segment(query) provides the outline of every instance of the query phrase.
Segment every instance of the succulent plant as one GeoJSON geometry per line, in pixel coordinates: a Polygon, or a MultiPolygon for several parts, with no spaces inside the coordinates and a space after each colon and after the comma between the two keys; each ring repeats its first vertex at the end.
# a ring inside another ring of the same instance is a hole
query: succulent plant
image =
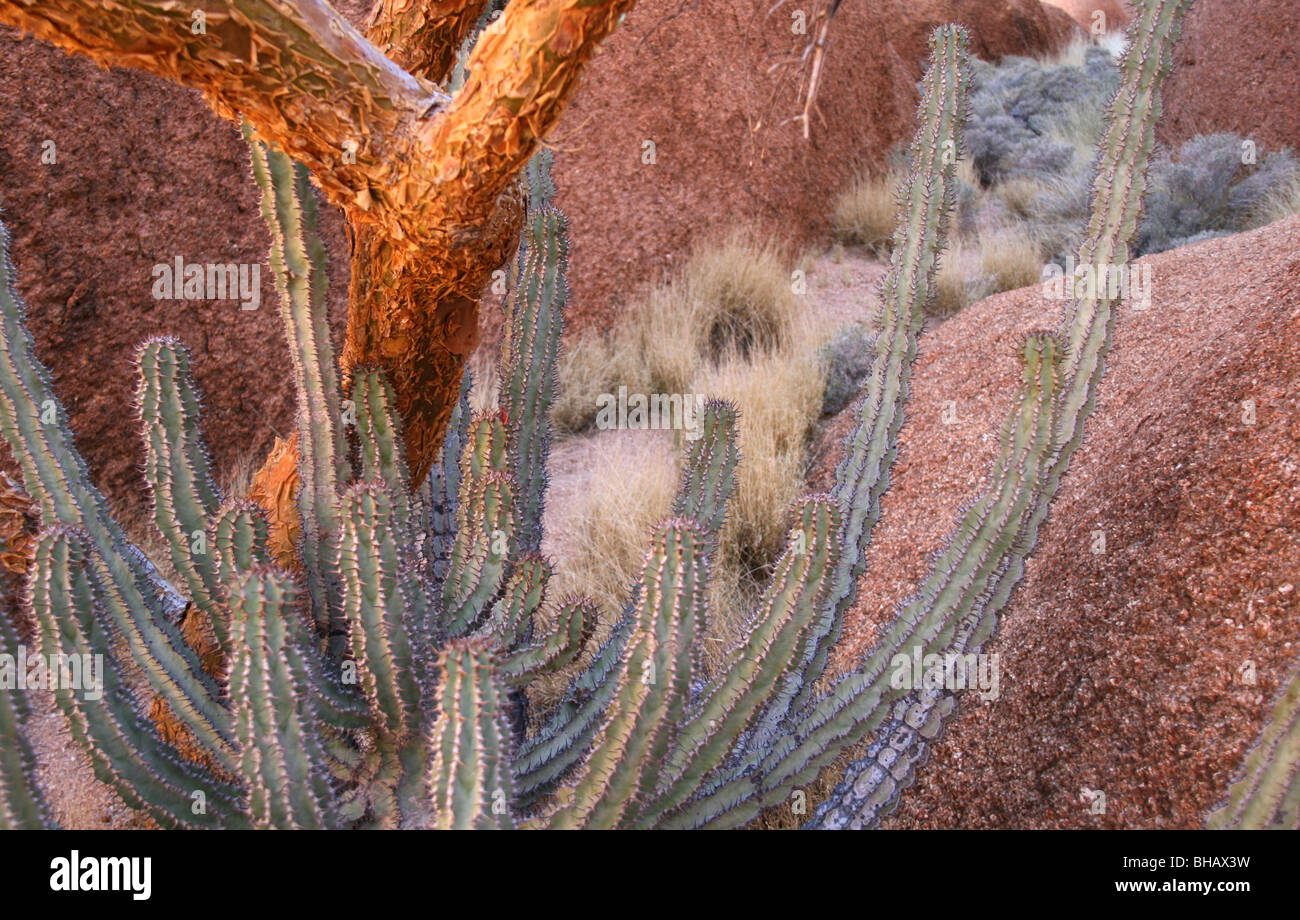
{"type": "MultiPolygon", "coordinates": [[[[199,405],[183,347],[169,338],[145,342],[139,357],[147,475],[178,587],[169,584],[110,517],[81,460],[26,329],[7,254],[0,298],[0,424],[42,514],[28,594],[46,654],[102,652],[111,662],[106,691],[95,701],[63,689],[55,697],[100,777],[161,826],[282,827],[726,827],[744,825],[809,782],[845,751],[877,737],[810,826],[872,825],[893,805],[955,701],[951,693],[894,688],[887,667],[897,653],[977,650],[993,630],[1082,433],[1103,372],[1117,305],[1101,296],[1079,296],[1059,331],[1034,333],[1021,344],[1023,382],[984,495],[969,507],[927,579],[857,668],[833,678],[826,665],[855,594],[896,454],[917,344],[953,207],[969,76],[965,31],[952,25],[935,31],[883,297],[881,331],[832,493],[804,498],[793,507],[785,548],[743,633],[712,668],[699,650],[710,623],[706,589],[740,458],[737,409],[722,400],[707,403],[700,438],[688,445],[671,517],[655,529],[640,577],[602,645],[588,649],[598,613],[586,598],[550,598],[551,565],[540,553],[549,429],[565,295],[565,219],[554,206],[545,151],[527,169],[528,206],[500,363],[501,411],[471,414],[465,384],[432,472],[415,482],[407,466],[393,388],[377,366],[338,372],[324,320],[324,258],[305,168],[249,138],[298,394],[296,529],[279,545],[257,505],[217,490],[199,433],[199,405]],[[522,693],[537,676],[584,660],[551,712],[531,712],[522,693]],[[211,624],[222,666],[208,670],[178,625],[196,617],[211,624]],[[144,700],[159,701],[186,741],[178,745],[144,715],[144,700]]],[[[1093,217],[1079,262],[1125,263],[1140,210],[1161,86],[1186,0],[1145,0],[1135,17],[1094,185],[1093,217]]],[[[0,757],[4,823],[31,826],[49,822],[27,750],[20,746],[0,757]]],[[[22,711],[0,700],[0,725],[21,736],[22,711]]]]}

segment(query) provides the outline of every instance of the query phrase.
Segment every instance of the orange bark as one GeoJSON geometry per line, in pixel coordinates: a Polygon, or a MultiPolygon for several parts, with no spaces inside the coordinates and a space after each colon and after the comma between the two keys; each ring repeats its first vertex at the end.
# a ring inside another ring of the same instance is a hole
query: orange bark
{"type": "MultiPolygon", "coordinates": [[[[104,64],[134,67],[198,88],[225,118],[246,117],[259,136],[307,165],[320,188],[344,210],[355,235],[347,339],[340,358],[345,380],[357,366],[382,366],[389,374],[404,423],[410,467],[417,482],[433,463],[458,392],[466,356],[477,340],[479,293],[515,245],[523,213],[517,173],[558,119],[592,53],[636,0],[512,0],[502,17],[484,31],[468,62],[469,79],[453,101],[426,78],[443,79],[483,0],[382,0],[368,32],[414,74],[386,57],[321,0],[228,0],[179,5],[169,0],[0,0],[0,20],[104,64]]],[[[273,528],[295,529],[279,503],[267,505],[273,528]]],[[[267,494],[283,494],[285,482],[269,482],[270,468],[262,470],[267,494]]],[[[281,472],[293,466],[282,457],[272,459],[281,472]]]]}

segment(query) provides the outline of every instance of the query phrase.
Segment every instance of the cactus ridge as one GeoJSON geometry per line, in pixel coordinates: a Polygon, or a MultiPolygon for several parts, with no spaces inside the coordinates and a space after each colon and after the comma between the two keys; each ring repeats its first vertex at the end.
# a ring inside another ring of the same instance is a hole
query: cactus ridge
{"type": "MultiPolygon", "coordinates": [[[[20,693],[0,692],[0,737],[7,739],[0,751],[0,830],[35,829],[54,826],[54,819],[42,789],[36,779],[36,757],[28,740],[24,725],[31,715],[24,696],[20,693]]],[[[16,655],[21,639],[5,612],[0,612],[0,653],[16,655]]]]}
{"type": "Polygon", "coordinates": [[[459,462],[468,436],[468,427],[472,413],[469,404],[471,381],[468,370],[463,379],[459,401],[453,409],[442,447],[440,460],[431,467],[430,473],[417,491],[415,501],[417,531],[424,531],[418,534],[433,583],[441,584],[448,571],[450,550],[454,541],[461,475],[459,462]]]}
{"type": "MultiPolygon", "coordinates": [[[[1141,6],[1129,28],[1128,47],[1121,61],[1122,82],[1107,110],[1107,123],[1093,187],[1092,216],[1078,255],[1079,264],[1127,262],[1140,213],[1155,128],[1160,112],[1160,87],[1172,64],[1172,52],[1189,0],[1151,0],[1141,6]]],[[[1051,408],[1054,433],[1047,462],[1037,484],[1029,486],[1034,497],[999,562],[1000,578],[979,598],[947,654],[978,651],[1022,575],[1024,563],[1072,456],[1082,441],[1084,425],[1093,408],[1113,330],[1116,306],[1104,293],[1099,297],[1087,292],[1072,300],[1058,335],[1029,337],[1022,350],[1029,370],[1034,356],[1052,356],[1059,364],[1059,394],[1051,408]]],[[[853,765],[831,798],[822,805],[810,826],[869,826],[893,808],[925,755],[925,738],[935,736],[956,702],[950,693],[915,690],[910,701],[897,705],[898,716],[883,730],[865,758],[853,765]]]]}
{"type": "Polygon", "coordinates": [[[327,812],[330,797],[325,754],[318,733],[318,718],[313,711],[312,673],[305,662],[314,649],[313,637],[298,616],[298,588],[287,574],[270,567],[260,567],[239,574],[230,588],[235,653],[229,678],[241,755],[241,775],[249,781],[247,809],[255,827],[319,829],[333,824],[327,812]]]}
{"type": "Polygon", "coordinates": [[[509,829],[513,823],[511,809],[511,733],[504,717],[506,689],[489,643],[475,639],[452,641],[440,656],[439,669],[443,676],[438,692],[438,716],[432,727],[428,748],[432,751],[429,780],[437,827],[448,829],[509,829]]]}
{"type": "Polygon", "coordinates": [[[199,422],[200,401],[192,379],[189,352],[175,339],[160,337],[145,341],[136,360],[141,381],[137,394],[137,407],[145,435],[145,473],[153,498],[155,524],[168,543],[171,564],[182,577],[192,602],[208,615],[221,645],[227,646],[226,625],[228,617],[220,600],[221,595],[216,556],[207,545],[207,520],[217,511],[222,499],[214,481],[199,422]]]}
{"type": "Polygon", "coordinates": [[[966,118],[969,86],[968,33],[959,26],[937,28],[930,39],[931,62],[923,81],[923,94],[918,109],[919,129],[909,149],[910,169],[900,191],[899,215],[889,269],[881,286],[881,332],[876,341],[876,354],[863,396],[854,409],[856,424],[848,435],[832,493],[845,509],[844,544],[834,577],[834,587],[811,632],[796,669],[792,670],[750,745],[759,749],[788,726],[789,717],[806,703],[811,689],[823,675],[830,647],[838,640],[844,615],[856,597],[856,585],[865,569],[865,551],[882,510],[882,501],[889,484],[889,472],[898,454],[898,440],[926,305],[935,297],[935,276],[955,201],[955,165],[962,151],[960,129],[966,118]]]}
{"type": "MultiPolygon", "coordinates": [[[[228,826],[219,820],[220,810],[193,814],[194,793],[202,792],[216,809],[226,805],[236,826],[243,824],[242,813],[233,808],[240,791],[210,769],[187,761],[154,744],[152,727],[146,723],[121,664],[114,655],[104,654],[107,667],[101,694],[93,694],[61,684],[54,692],[55,703],[66,719],[74,739],[88,749],[97,778],[113,787],[129,806],[142,810],[162,826],[228,826]]],[[[47,661],[57,655],[92,657],[113,646],[113,639],[104,633],[104,618],[97,616],[105,600],[105,587],[91,557],[94,551],[87,533],[57,524],[41,533],[35,549],[35,575],[30,579],[28,601],[39,623],[42,653],[47,661]]]]}
{"type": "Polygon", "coordinates": [[[1295,672],[1280,695],[1256,745],[1246,758],[1239,777],[1231,787],[1223,805],[1210,816],[1206,826],[1212,829],[1294,829],[1300,825],[1300,672],[1295,672]]]}
{"type": "Polygon", "coordinates": [[[269,261],[279,297],[281,315],[289,342],[298,398],[297,431],[300,458],[298,500],[302,531],[299,547],[320,628],[336,632],[343,631],[337,573],[330,568],[336,552],[338,489],[348,476],[346,444],[340,421],[340,385],[325,312],[326,279],[324,246],[318,230],[315,200],[306,169],[285,155],[253,139],[251,128],[245,123],[244,135],[249,147],[254,178],[261,192],[261,212],[271,234],[269,261]]]}
{"type": "Polygon", "coordinates": [[[541,546],[546,474],[551,429],[549,414],[558,390],[558,378],[555,370],[563,324],[562,313],[567,297],[565,274],[568,260],[567,223],[562,213],[548,205],[530,211],[521,246],[520,273],[515,292],[514,303],[502,350],[501,387],[501,409],[506,415],[507,449],[518,489],[513,553],[536,552],[541,546]]]}

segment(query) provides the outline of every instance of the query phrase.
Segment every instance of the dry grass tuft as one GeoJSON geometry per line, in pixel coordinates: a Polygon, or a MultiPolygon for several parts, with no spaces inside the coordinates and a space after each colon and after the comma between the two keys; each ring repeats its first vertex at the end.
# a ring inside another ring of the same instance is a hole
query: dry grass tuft
{"type": "Polygon", "coordinates": [[[1300,214],[1300,173],[1294,173],[1290,179],[1271,190],[1260,204],[1252,218],[1252,226],[1263,226],[1295,215],[1300,214]]]}
{"type": "Polygon", "coordinates": [[[670,287],[684,290],[689,303],[683,311],[690,315],[696,353],[716,362],[724,353],[737,352],[742,356],[754,349],[770,350],[782,347],[788,340],[799,310],[799,301],[792,288],[792,269],[773,245],[757,241],[750,234],[739,233],[732,236],[720,245],[703,248],[693,255],[686,268],[685,283],[670,287]]]}
{"type": "Polygon", "coordinates": [[[979,261],[981,274],[993,284],[989,294],[1012,290],[1035,284],[1041,279],[1042,263],[1038,245],[1028,233],[1021,229],[1012,227],[981,234],[980,243],[979,261]]]}
{"type": "MultiPolygon", "coordinates": [[[[757,597],[782,547],[789,506],[803,492],[807,445],[822,406],[826,375],[819,352],[832,333],[829,323],[809,319],[791,284],[791,268],[775,248],[738,234],[717,245],[697,250],[678,277],[646,294],[643,308],[625,317],[611,333],[567,341],[561,355],[561,394],[553,417],[557,427],[572,434],[587,430],[595,413],[596,397],[627,385],[629,392],[698,394],[733,400],[740,409],[741,466],[712,579],[711,596],[715,614],[708,649],[723,650],[757,597]]],[[[669,512],[686,439],[672,432],[610,431],[558,444],[552,461],[557,489],[549,502],[547,550],[557,562],[556,591],[587,594],[599,603],[606,618],[617,616],[642,565],[651,528],[669,512]]],[[[541,705],[564,688],[562,679],[534,697],[541,705]]]]}
{"type": "Polygon", "coordinates": [[[813,329],[794,347],[724,362],[706,374],[698,383],[696,391],[730,400],[738,406],[741,459],[736,488],[722,532],[712,594],[715,621],[710,632],[718,639],[731,640],[768,578],[782,548],[791,504],[803,493],[807,444],[821,409],[825,386],[825,368],[819,363],[818,350],[827,336],[813,329]]]}
{"type": "Polygon", "coordinates": [[[940,263],[935,279],[936,296],[927,306],[926,311],[929,316],[940,319],[951,317],[966,307],[972,300],[972,278],[977,276],[979,263],[978,252],[965,246],[959,239],[953,239],[940,258],[940,263]]]}
{"type": "Polygon", "coordinates": [[[865,246],[882,256],[888,255],[897,219],[897,192],[903,176],[893,171],[882,174],[866,172],[856,177],[836,199],[832,212],[832,228],[836,239],[842,243],[865,246]]]}
{"type": "Polygon", "coordinates": [[[1033,217],[1036,201],[1044,189],[1043,184],[1035,179],[1027,177],[1014,177],[994,186],[991,190],[1006,208],[1009,214],[1020,220],[1027,220],[1033,217]]]}
{"type": "Polygon", "coordinates": [[[484,412],[493,410],[499,405],[500,381],[497,374],[495,350],[478,348],[469,356],[468,367],[471,376],[470,407],[474,412],[484,412]]]}
{"type": "MultiPolygon", "coordinates": [[[[629,586],[640,576],[653,527],[669,514],[677,484],[679,455],[671,431],[609,431],[581,443],[571,441],[555,447],[552,464],[574,464],[574,469],[553,486],[548,496],[544,550],[555,562],[555,575],[547,587],[548,606],[569,594],[585,595],[599,604],[602,620],[580,663],[582,667],[607,636],[627,600],[629,586]]],[[[572,665],[562,673],[541,678],[530,686],[529,695],[534,705],[545,711],[561,698],[576,667],[572,665]]]]}
{"type": "Polygon", "coordinates": [[[776,248],[744,232],[733,234],[720,244],[698,248],[676,279],[648,291],[639,307],[629,310],[609,334],[574,338],[564,342],[559,363],[561,393],[552,419],[563,433],[586,431],[593,422],[599,396],[626,386],[630,392],[685,393],[703,372],[728,356],[778,352],[788,347],[801,312],[800,298],[793,293],[792,270],[776,248]]]}

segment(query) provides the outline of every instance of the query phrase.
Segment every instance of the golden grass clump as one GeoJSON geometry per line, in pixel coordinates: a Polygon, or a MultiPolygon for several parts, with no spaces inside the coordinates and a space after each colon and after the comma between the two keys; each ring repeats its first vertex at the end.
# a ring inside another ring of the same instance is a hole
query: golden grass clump
{"type": "Polygon", "coordinates": [[[1038,198],[1044,191],[1044,185],[1038,180],[1028,177],[1019,176],[1008,179],[993,186],[991,190],[1006,208],[1009,214],[1020,220],[1028,220],[1033,217],[1035,205],[1038,198]]]}
{"type": "Polygon", "coordinates": [[[1300,214],[1300,173],[1294,173],[1289,180],[1270,190],[1251,216],[1251,226],[1263,226],[1295,215],[1300,214]]]}
{"type": "Polygon", "coordinates": [[[812,330],[790,347],[750,356],[748,360],[723,361],[696,384],[699,392],[732,400],[739,409],[739,442],[741,457],[736,488],[721,536],[712,592],[715,620],[711,632],[716,638],[730,640],[763,587],[782,548],[791,504],[803,493],[807,445],[820,412],[825,388],[825,369],[819,364],[818,349],[826,338],[812,330]]]}
{"type": "Polygon", "coordinates": [[[1005,228],[981,234],[979,242],[979,262],[981,274],[992,284],[989,294],[1012,290],[1038,283],[1042,273],[1042,261],[1037,243],[1025,231],[1014,228],[1005,228]]]}
{"type": "Polygon", "coordinates": [[[929,316],[940,319],[949,318],[964,309],[970,303],[970,287],[969,280],[976,272],[978,265],[978,253],[965,246],[960,240],[954,239],[941,256],[935,278],[935,296],[925,308],[929,316]]]}
{"type": "Polygon", "coordinates": [[[649,291],[638,306],[626,312],[608,334],[566,339],[559,360],[561,391],[552,419],[563,432],[576,433],[589,428],[595,416],[598,396],[626,386],[630,392],[685,393],[704,368],[714,365],[726,355],[779,350],[789,341],[800,311],[800,300],[793,290],[792,272],[774,245],[757,242],[750,233],[737,232],[718,244],[698,248],[677,277],[649,291]]]}
{"type": "Polygon", "coordinates": [[[892,171],[884,174],[867,172],[858,175],[836,199],[832,210],[831,223],[835,238],[842,243],[865,246],[882,256],[888,254],[897,220],[897,192],[902,179],[901,174],[892,171]]]}
{"type": "Polygon", "coordinates": [[[627,386],[633,393],[650,390],[650,372],[635,335],[588,334],[565,338],[562,344],[557,364],[560,387],[550,415],[558,436],[579,434],[592,425],[597,407],[596,399],[600,394],[616,392],[619,385],[627,386]]]}
{"type": "MultiPolygon", "coordinates": [[[[577,469],[553,484],[547,503],[543,551],[555,562],[555,574],[547,588],[548,608],[569,594],[581,594],[598,603],[602,619],[582,658],[582,665],[604,641],[627,600],[629,586],[640,576],[654,526],[669,514],[677,485],[679,454],[674,448],[673,431],[609,431],[582,443],[569,441],[555,446],[552,458],[562,466],[571,460],[577,469]]],[[[561,673],[541,678],[530,687],[530,699],[543,710],[560,699],[577,664],[561,673]]]]}
{"type": "MultiPolygon", "coordinates": [[[[573,434],[590,428],[598,396],[626,386],[630,392],[701,395],[732,400],[738,407],[741,460],[710,588],[714,614],[707,650],[722,653],[759,594],[782,547],[790,504],[803,492],[807,444],[822,407],[826,375],[819,352],[830,336],[829,323],[812,318],[792,286],[791,269],[776,248],[735,234],[716,245],[698,249],[676,278],[648,293],[642,305],[607,335],[580,337],[565,342],[560,359],[561,393],[552,417],[558,428],[573,434]]],[[[587,594],[599,603],[606,623],[617,616],[642,565],[652,527],[669,512],[687,442],[683,432],[604,431],[557,444],[552,459],[553,493],[548,503],[546,552],[556,561],[555,598],[563,592],[587,594]]]]}
{"type": "Polygon", "coordinates": [[[770,243],[757,242],[752,234],[735,233],[720,244],[697,249],[686,266],[683,279],[659,291],[672,292],[674,309],[665,310],[666,318],[691,329],[695,353],[707,361],[718,361],[725,353],[736,352],[743,356],[754,350],[769,350],[781,347],[789,338],[799,307],[787,261],[770,243]]]}

